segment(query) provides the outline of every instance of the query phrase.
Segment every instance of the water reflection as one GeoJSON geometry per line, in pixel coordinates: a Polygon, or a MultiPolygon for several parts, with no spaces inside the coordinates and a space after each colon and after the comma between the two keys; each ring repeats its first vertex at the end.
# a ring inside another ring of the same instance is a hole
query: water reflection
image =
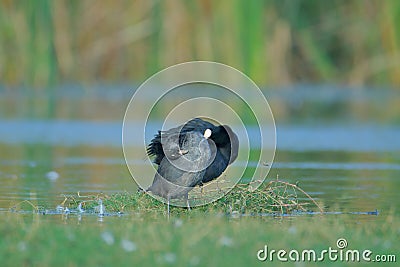
{"type": "MultiPolygon", "coordinates": [[[[2,144],[1,151],[14,151],[9,154],[1,154],[0,159],[1,168],[0,175],[0,208],[8,208],[19,201],[27,199],[36,205],[43,205],[49,207],[55,207],[64,199],[62,194],[91,193],[101,192],[108,194],[124,191],[132,192],[136,191],[136,186],[125,165],[120,148],[112,147],[89,147],[77,146],[69,147],[42,145],[29,145],[19,146],[2,144]],[[58,179],[52,180],[45,176],[50,171],[56,171],[59,175],[58,179]]],[[[338,207],[342,210],[351,211],[387,210],[398,201],[397,195],[400,184],[398,177],[400,173],[400,164],[395,161],[388,163],[386,154],[379,152],[366,153],[362,152],[324,151],[316,152],[278,151],[277,155],[268,179],[274,179],[278,174],[281,179],[294,183],[298,181],[300,186],[312,196],[330,207],[338,207]]],[[[154,173],[143,172],[143,176],[151,183],[154,173]]],[[[138,159],[136,163],[139,170],[144,163],[144,159],[138,159]]],[[[398,154],[393,153],[389,158],[398,159],[398,154]]]]}
{"type": "MultiPolygon", "coordinates": [[[[397,105],[386,104],[390,109],[385,115],[380,103],[398,102],[398,92],[381,91],[379,95],[375,93],[352,92],[350,98],[347,91],[335,91],[331,95],[323,91],[291,90],[267,93],[272,96],[271,105],[278,123],[277,130],[278,141],[275,161],[267,179],[274,179],[278,174],[281,179],[294,183],[298,181],[302,188],[331,209],[349,211],[372,211],[377,209],[383,213],[392,207],[400,204],[398,197],[400,166],[400,127],[394,123],[398,118],[397,105]]],[[[56,113],[53,120],[45,120],[26,106],[32,100],[19,92],[0,92],[0,108],[2,116],[0,120],[0,193],[0,209],[7,209],[22,200],[30,200],[33,204],[55,207],[63,200],[62,194],[99,193],[110,194],[123,191],[135,192],[136,186],[125,164],[121,147],[121,130],[123,113],[133,89],[126,88],[113,90],[103,89],[89,93],[60,90],[60,96],[55,98],[56,113]],[[58,173],[57,177],[48,173],[58,173]],[[21,110],[14,107],[21,106],[21,110]]],[[[139,151],[134,161],[139,171],[146,164],[147,156],[139,151]]],[[[149,132],[156,132],[163,123],[155,119],[147,125],[149,132]]],[[[142,171],[140,175],[151,183],[155,170],[142,171]]],[[[36,96],[30,106],[40,106],[47,98],[36,96]]],[[[132,149],[143,146],[145,142],[132,137],[132,149]]],[[[250,125],[247,130],[250,138],[257,132],[250,125]]],[[[247,163],[238,161],[231,167],[233,172],[235,168],[247,163]]],[[[249,167],[256,167],[251,161],[249,167]]]]}
{"type": "MultiPolygon", "coordinates": [[[[300,151],[321,151],[325,150],[348,151],[384,151],[388,152],[400,150],[400,139],[396,137],[400,131],[400,127],[375,124],[341,125],[333,124],[314,126],[316,125],[277,125],[277,148],[281,150],[300,151]]],[[[122,124],[118,122],[65,121],[41,120],[0,120],[1,129],[0,134],[1,143],[5,144],[34,145],[38,143],[56,146],[104,146],[121,147],[121,140],[122,124]]],[[[140,146],[150,142],[154,134],[150,134],[145,141],[133,136],[127,139],[127,145],[140,146]]],[[[156,133],[163,125],[163,121],[154,121],[147,124],[147,132],[156,133]]],[[[245,126],[250,139],[259,136],[258,128],[251,126],[245,126]]],[[[143,123],[138,121],[137,123],[130,123],[131,127],[136,127],[140,132],[143,123]]],[[[26,153],[36,153],[31,149],[27,149],[26,153]]],[[[238,140],[243,144],[247,140],[238,140]]]]}

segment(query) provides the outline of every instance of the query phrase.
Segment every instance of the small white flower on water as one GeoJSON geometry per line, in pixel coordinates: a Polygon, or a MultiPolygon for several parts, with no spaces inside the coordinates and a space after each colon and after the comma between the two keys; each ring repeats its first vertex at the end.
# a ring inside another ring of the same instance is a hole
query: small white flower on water
{"type": "Polygon", "coordinates": [[[183,221],[180,219],[176,219],[174,223],[174,226],[177,228],[181,227],[183,225],[183,221]]]}
{"type": "Polygon", "coordinates": [[[386,239],[383,243],[383,247],[387,249],[391,248],[392,244],[391,241],[387,240],[386,239]]]}
{"type": "Polygon", "coordinates": [[[69,241],[75,241],[76,239],[76,237],[73,232],[68,232],[67,231],[66,236],[69,241]]]}
{"type": "Polygon", "coordinates": [[[108,232],[103,232],[101,235],[101,237],[107,245],[111,245],[114,244],[114,235],[113,237],[112,233],[108,232]]]}
{"type": "Polygon", "coordinates": [[[233,241],[232,238],[225,236],[224,236],[220,238],[219,242],[222,246],[226,246],[229,247],[233,245],[233,241]]]}
{"type": "Polygon", "coordinates": [[[29,164],[30,167],[33,168],[37,166],[36,162],[34,161],[30,161],[29,164]]]}
{"type": "Polygon", "coordinates": [[[46,178],[50,180],[50,181],[54,181],[58,179],[60,175],[55,171],[51,171],[47,173],[46,174],[46,178]]]}
{"type": "Polygon", "coordinates": [[[26,251],[27,247],[26,243],[24,241],[20,241],[22,242],[19,242],[17,246],[20,251],[26,251]]]}
{"type": "Polygon", "coordinates": [[[294,266],[295,265],[297,267],[301,267],[305,266],[304,262],[295,262],[294,266]]]}
{"type": "Polygon", "coordinates": [[[133,242],[129,240],[125,239],[121,240],[121,247],[127,252],[132,252],[137,250],[137,245],[133,242]]]}
{"type": "Polygon", "coordinates": [[[200,264],[200,258],[197,256],[195,256],[191,258],[189,262],[189,265],[192,266],[196,266],[200,264]]]}
{"type": "Polygon", "coordinates": [[[297,232],[297,228],[294,226],[292,226],[288,229],[288,233],[292,234],[296,234],[297,232]]]}
{"type": "Polygon", "coordinates": [[[170,263],[174,263],[176,260],[176,255],[173,253],[167,252],[169,253],[165,253],[164,256],[164,258],[165,262],[170,263]]]}

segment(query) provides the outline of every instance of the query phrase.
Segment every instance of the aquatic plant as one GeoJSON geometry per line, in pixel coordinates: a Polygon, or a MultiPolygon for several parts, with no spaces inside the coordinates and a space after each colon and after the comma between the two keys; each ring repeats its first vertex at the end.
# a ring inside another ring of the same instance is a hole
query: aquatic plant
{"type": "MultiPolygon", "coordinates": [[[[218,189],[207,191],[207,194],[190,194],[189,200],[196,201],[198,197],[203,199],[207,197],[214,198],[210,194],[216,193],[220,194],[222,191],[230,191],[218,200],[209,204],[193,208],[193,212],[212,212],[222,213],[234,216],[241,215],[263,215],[267,214],[276,215],[285,215],[298,212],[314,211],[323,212],[321,205],[315,201],[312,197],[297,185],[277,179],[274,179],[262,185],[254,191],[249,189],[250,183],[239,183],[233,188],[223,187],[223,185],[218,189]]],[[[152,213],[166,213],[166,206],[161,202],[142,191],[134,193],[124,192],[109,195],[101,193],[97,194],[81,195],[79,192],[75,195],[63,195],[64,199],[57,207],[55,212],[60,214],[81,213],[93,213],[102,216],[109,214],[134,213],[139,213],[143,214],[152,213]]],[[[26,200],[12,207],[13,210],[17,210],[20,205],[27,202],[33,207],[34,211],[46,214],[55,213],[52,209],[42,207],[38,207],[26,200]]],[[[184,208],[171,206],[171,214],[182,214],[188,211],[184,208]]]]}

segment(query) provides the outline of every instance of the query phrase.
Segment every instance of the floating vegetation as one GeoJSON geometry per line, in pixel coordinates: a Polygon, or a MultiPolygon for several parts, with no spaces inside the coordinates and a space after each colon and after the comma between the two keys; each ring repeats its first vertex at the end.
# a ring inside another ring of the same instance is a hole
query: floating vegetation
{"type": "MultiPolygon", "coordinates": [[[[301,212],[316,211],[323,213],[321,206],[308,194],[297,185],[277,179],[261,185],[261,186],[254,191],[248,190],[252,183],[238,183],[234,188],[220,188],[216,189],[220,195],[222,191],[228,193],[216,201],[209,204],[193,208],[193,212],[213,212],[222,213],[234,216],[239,215],[252,215],[256,216],[257,214],[286,215],[301,212]]],[[[28,200],[23,201],[15,205],[10,209],[17,212],[22,204],[27,203],[33,208],[35,212],[46,214],[94,214],[100,216],[120,215],[124,213],[166,213],[166,207],[163,203],[155,199],[143,191],[134,193],[125,192],[108,195],[103,193],[91,195],[81,195],[79,192],[75,195],[63,195],[64,199],[54,210],[36,206],[28,200]]],[[[171,207],[171,213],[176,214],[188,211],[185,208],[177,207],[171,207]]],[[[190,200],[194,202],[200,197],[197,195],[191,195],[190,200]]],[[[212,191],[208,191],[206,195],[212,194],[212,191]]],[[[203,199],[207,196],[203,195],[203,199]]]]}
{"type": "MultiPolygon", "coordinates": [[[[248,214],[260,214],[271,213],[279,215],[280,214],[290,214],[296,212],[304,212],[312,210],[316,208],[319,212],[323,212],[322,208],[311,196],[298,186],[298,185],[276,179],[262,185],[257,189],[251,192],[248,188],[252,184],[239,184],[233,188],[231,192],[220,199],[216,204],[221,206],[231,213],[248,214]]],[[[259,181],[255,181],[253,183],[259,183],[259,181]]]]}

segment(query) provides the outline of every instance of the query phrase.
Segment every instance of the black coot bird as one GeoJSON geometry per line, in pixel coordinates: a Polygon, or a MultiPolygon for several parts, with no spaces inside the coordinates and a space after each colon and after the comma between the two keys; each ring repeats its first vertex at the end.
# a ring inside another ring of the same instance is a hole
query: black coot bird
{"type": "Polygon", "coordinates": [[[164,156],[159,163],[158,169],[152,184],[147,190],[166,199],[168,206],[168,215],[169,213],[169,205],[170,199],[174,199],[184,197],[187,203],[188,210],[189,209],[188,192],[202,180],[207,168],[211,162],[212,156],[212,152],[209,144],[207,140],[211,135],[211,129],[206,129],[203,135],[196,131],[187,132],[183,134],[176,133],[175,131],[168,131],[161,133],[161,141],[164,151],[164,156]],[[180,138],[182,139],[180,143],[180,138]]]}
{"type": "MultiPolygon", "coordinates": [[[[211,129],[211,136],[207,139],[214,156],[211,164],[207,167],[204,175],[201,181],[196,184],[201,186],[219,177],[224,172],[228,165],[235,161],[238,155],[239,143],[237,135],[232,130],[229,126],[225,125],[216,126],[208,121],[205,121],[199,118],[194,118],[182,126],[171,129],[165,132],[170,134],[174,133],[179,135],[179,144],[181,145],[185,135],[190,132],[198,132],[203,134],[207,129],[211,129]]],[[[162,142],[161,141],[161,131],[159,131],[157,135],[152,139],[147,149],[148,156],[155,156],[154,163],[160,165],[165,155],[162,142]]]]}

